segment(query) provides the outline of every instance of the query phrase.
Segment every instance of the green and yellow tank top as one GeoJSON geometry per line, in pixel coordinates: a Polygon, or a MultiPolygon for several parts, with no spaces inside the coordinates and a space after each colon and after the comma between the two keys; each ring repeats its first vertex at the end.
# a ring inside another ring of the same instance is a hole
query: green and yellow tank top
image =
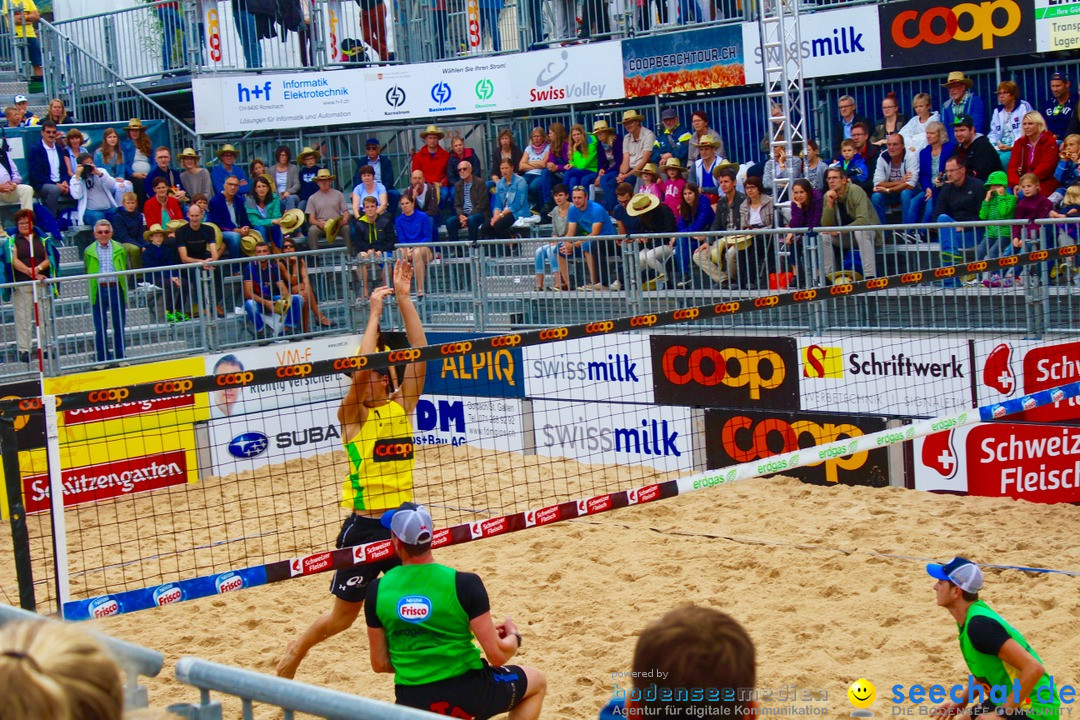
{"type": "Polygon", "coordinates": [[[413,501],[414,437],[410,421],[403,408],[397,402],[389,401],[383,406],[368,409],[368,417],[355,437],[343,440],[351,471],[342,486],[343,492],[342,506],[354,510],[381,510],[397,508],[404,502],[413,501]]]}

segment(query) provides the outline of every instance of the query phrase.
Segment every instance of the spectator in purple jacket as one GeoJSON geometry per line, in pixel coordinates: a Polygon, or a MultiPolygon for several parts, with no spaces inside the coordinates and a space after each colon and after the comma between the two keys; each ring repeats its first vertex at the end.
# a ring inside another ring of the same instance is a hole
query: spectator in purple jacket
{"type": "Polygon", "coordinates": [[[813,233],[815,229],[821,225],[823,198],[822,192],[814,189],[808,180],[800,178],[793,182],[791,188],[791,216],[789,226],[792,230],[806,229],[806,233],[791,232],[786,235],[783,242],[791,255],[790,262],[792,271],[798,275],[802,257],[802,242],[806,236],[813,233]]]}

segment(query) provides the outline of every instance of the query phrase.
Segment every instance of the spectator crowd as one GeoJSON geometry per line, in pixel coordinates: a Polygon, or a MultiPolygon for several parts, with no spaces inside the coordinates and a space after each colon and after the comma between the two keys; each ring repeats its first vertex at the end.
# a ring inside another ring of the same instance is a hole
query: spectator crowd
{"type": "MultiPolygon", "coordinates": [[[[740,163],[726,156],[724,144],[704,111],[692,111],[688,127],[674,108],[664,109],[659,127],[649,128],[637,110],[623,111],[620,132],[607,121],[533,128],[523,144],[506,128],[489,148],[473,148],[432,124],[422,131],[403,187],[377,136],[368,139],[350,182],[340,185],[319,148],[278,146],[270,159],[246,158],[230,143],[218,148],[210,165],[192,148],[155,147],[140,119],[106,130],[96,148],[73,123],[61,100],[53,100],[43,118],[30,116],[21,95],[4,111],[9,124],[36,127],[41,139],[26,143],[27,178],[0,147],[0,202],[22,208],[3,260],[4,278],[11,283],[57,274],[48,243],[58,220],[91,229],[76,236],[87,273],[104,275],[90,287],[98,361],[117,362],[124,358],[123,330],[128,286],[108,273],[143,269],[142,286],[162,294],[166,321],[182,322],[202,311],[223,316],[223,274],[242,275],[245,313],[259,338],[333,324],[319,309],[305,260],[277,255],[341,242],[350,256],[363,259],[356,272],[362,300],[387,279],[387,264],[399,256],[414,262],[417,299],[424,299],[426,267],[444,253],[439,240],[496,240],[496,251],[515,255],[534,224],[551,224],[551,239],[535,251],[536,290],[620,290],[628,284],[619,255],[633,253],[644,289],[725,287],[747,289],[815,282],[806,271],[802,245],[813,236],[821,246],[822,274],[828,282],[876,277],[882,225],[894,225],[908,242],[939,241],[942,264],[1020,252],[1036,237],[1036,226],[965,227],[969,222],[1080,216],[1077,162],[1080,146],[1075,94],[1065,73],[1051,75],[1047,99],[1031,105],[1012,81],[1002,82],[992,110],[961,71],[945,78],[945,100],[937,111],[928,92],[911,97],[910,118],[894,93],[885,94],[877,122],[867,120],[849,94],[839,98],[831,153],[809,138],[788,158],[783,144],[773,148],[764,162],[740,163]],[[196,264],[208,273],[215,300],[199,308],[192,274],[166,268],[196,264]],[[251,263],[217,267],[209,261],[258,256],[251,263]],[[910,227],[930,221],[946,225],[932,232],[910,227]],[[734,235],[709,237],[706,231],[728,231],[734,235]],[[783,225],[790,233],[760,232],[783,225]]],[[[14,290],[19,358],[29,358],[32,297],[14,290]]],[[[996,287],[1024,282],[1019,271],[950,281],[996,287]]],[[[1073,244],[1075,231],[1065,224],[1051,242],[1073,244]]]]}

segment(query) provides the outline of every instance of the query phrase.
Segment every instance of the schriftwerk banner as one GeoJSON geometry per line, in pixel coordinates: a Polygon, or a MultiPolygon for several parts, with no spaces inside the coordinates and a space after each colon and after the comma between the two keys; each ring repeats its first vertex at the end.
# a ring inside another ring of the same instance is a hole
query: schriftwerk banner
{"type": "MultiPolygon", "coordinates": [[[[849,73],[875,72],[881,69],[881,43],[877,5],[862,5],[838,10],[800,15],[801,47],[799,51],[802,58],[804,77],[818,77],[835,76],[838,72],[849,73]]],[[[741,24],[746,58],[745,65],[746,83],[751,84],[763,83],[759,25],[750,22],[741,24]]],[[[789,74],[796,70],[791,65],[789,74]]]]}

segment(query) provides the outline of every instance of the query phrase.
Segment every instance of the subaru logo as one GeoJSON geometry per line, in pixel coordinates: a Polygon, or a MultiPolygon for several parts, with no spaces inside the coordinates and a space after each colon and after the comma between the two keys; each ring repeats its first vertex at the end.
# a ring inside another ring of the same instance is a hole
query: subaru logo
{"type": "Polygon", "coordinates": [[[406,93],[401,87],[395,84],[388,89],[385,95],[385,99],[388,105],[395,108],[404,105],[406,98],[406,93]]]}
{"type": "Polygon", "coordinates": [[[452,94],[450,86],[443,81],[432,86],[431,91],[431,97],[434,102],[440,105],[445,105],[450,101],[452,94]]]}
{"type": "Polygon", "coordinates": [[[475,86],[475,92],[478,99],[483,100],[487,100],[494,96],[494,83],[489,79],[485,78],[478,81],[475,86]]]}
{"type": "Polygon", "coordinates": [[[257,457],[265,452],[268,447],[268,438],[265,434],[258,432],[248,432],[235,437],[228,443],[228,450],[229,454],[236,458],[243,459],[248,459],[257,457]]]}

